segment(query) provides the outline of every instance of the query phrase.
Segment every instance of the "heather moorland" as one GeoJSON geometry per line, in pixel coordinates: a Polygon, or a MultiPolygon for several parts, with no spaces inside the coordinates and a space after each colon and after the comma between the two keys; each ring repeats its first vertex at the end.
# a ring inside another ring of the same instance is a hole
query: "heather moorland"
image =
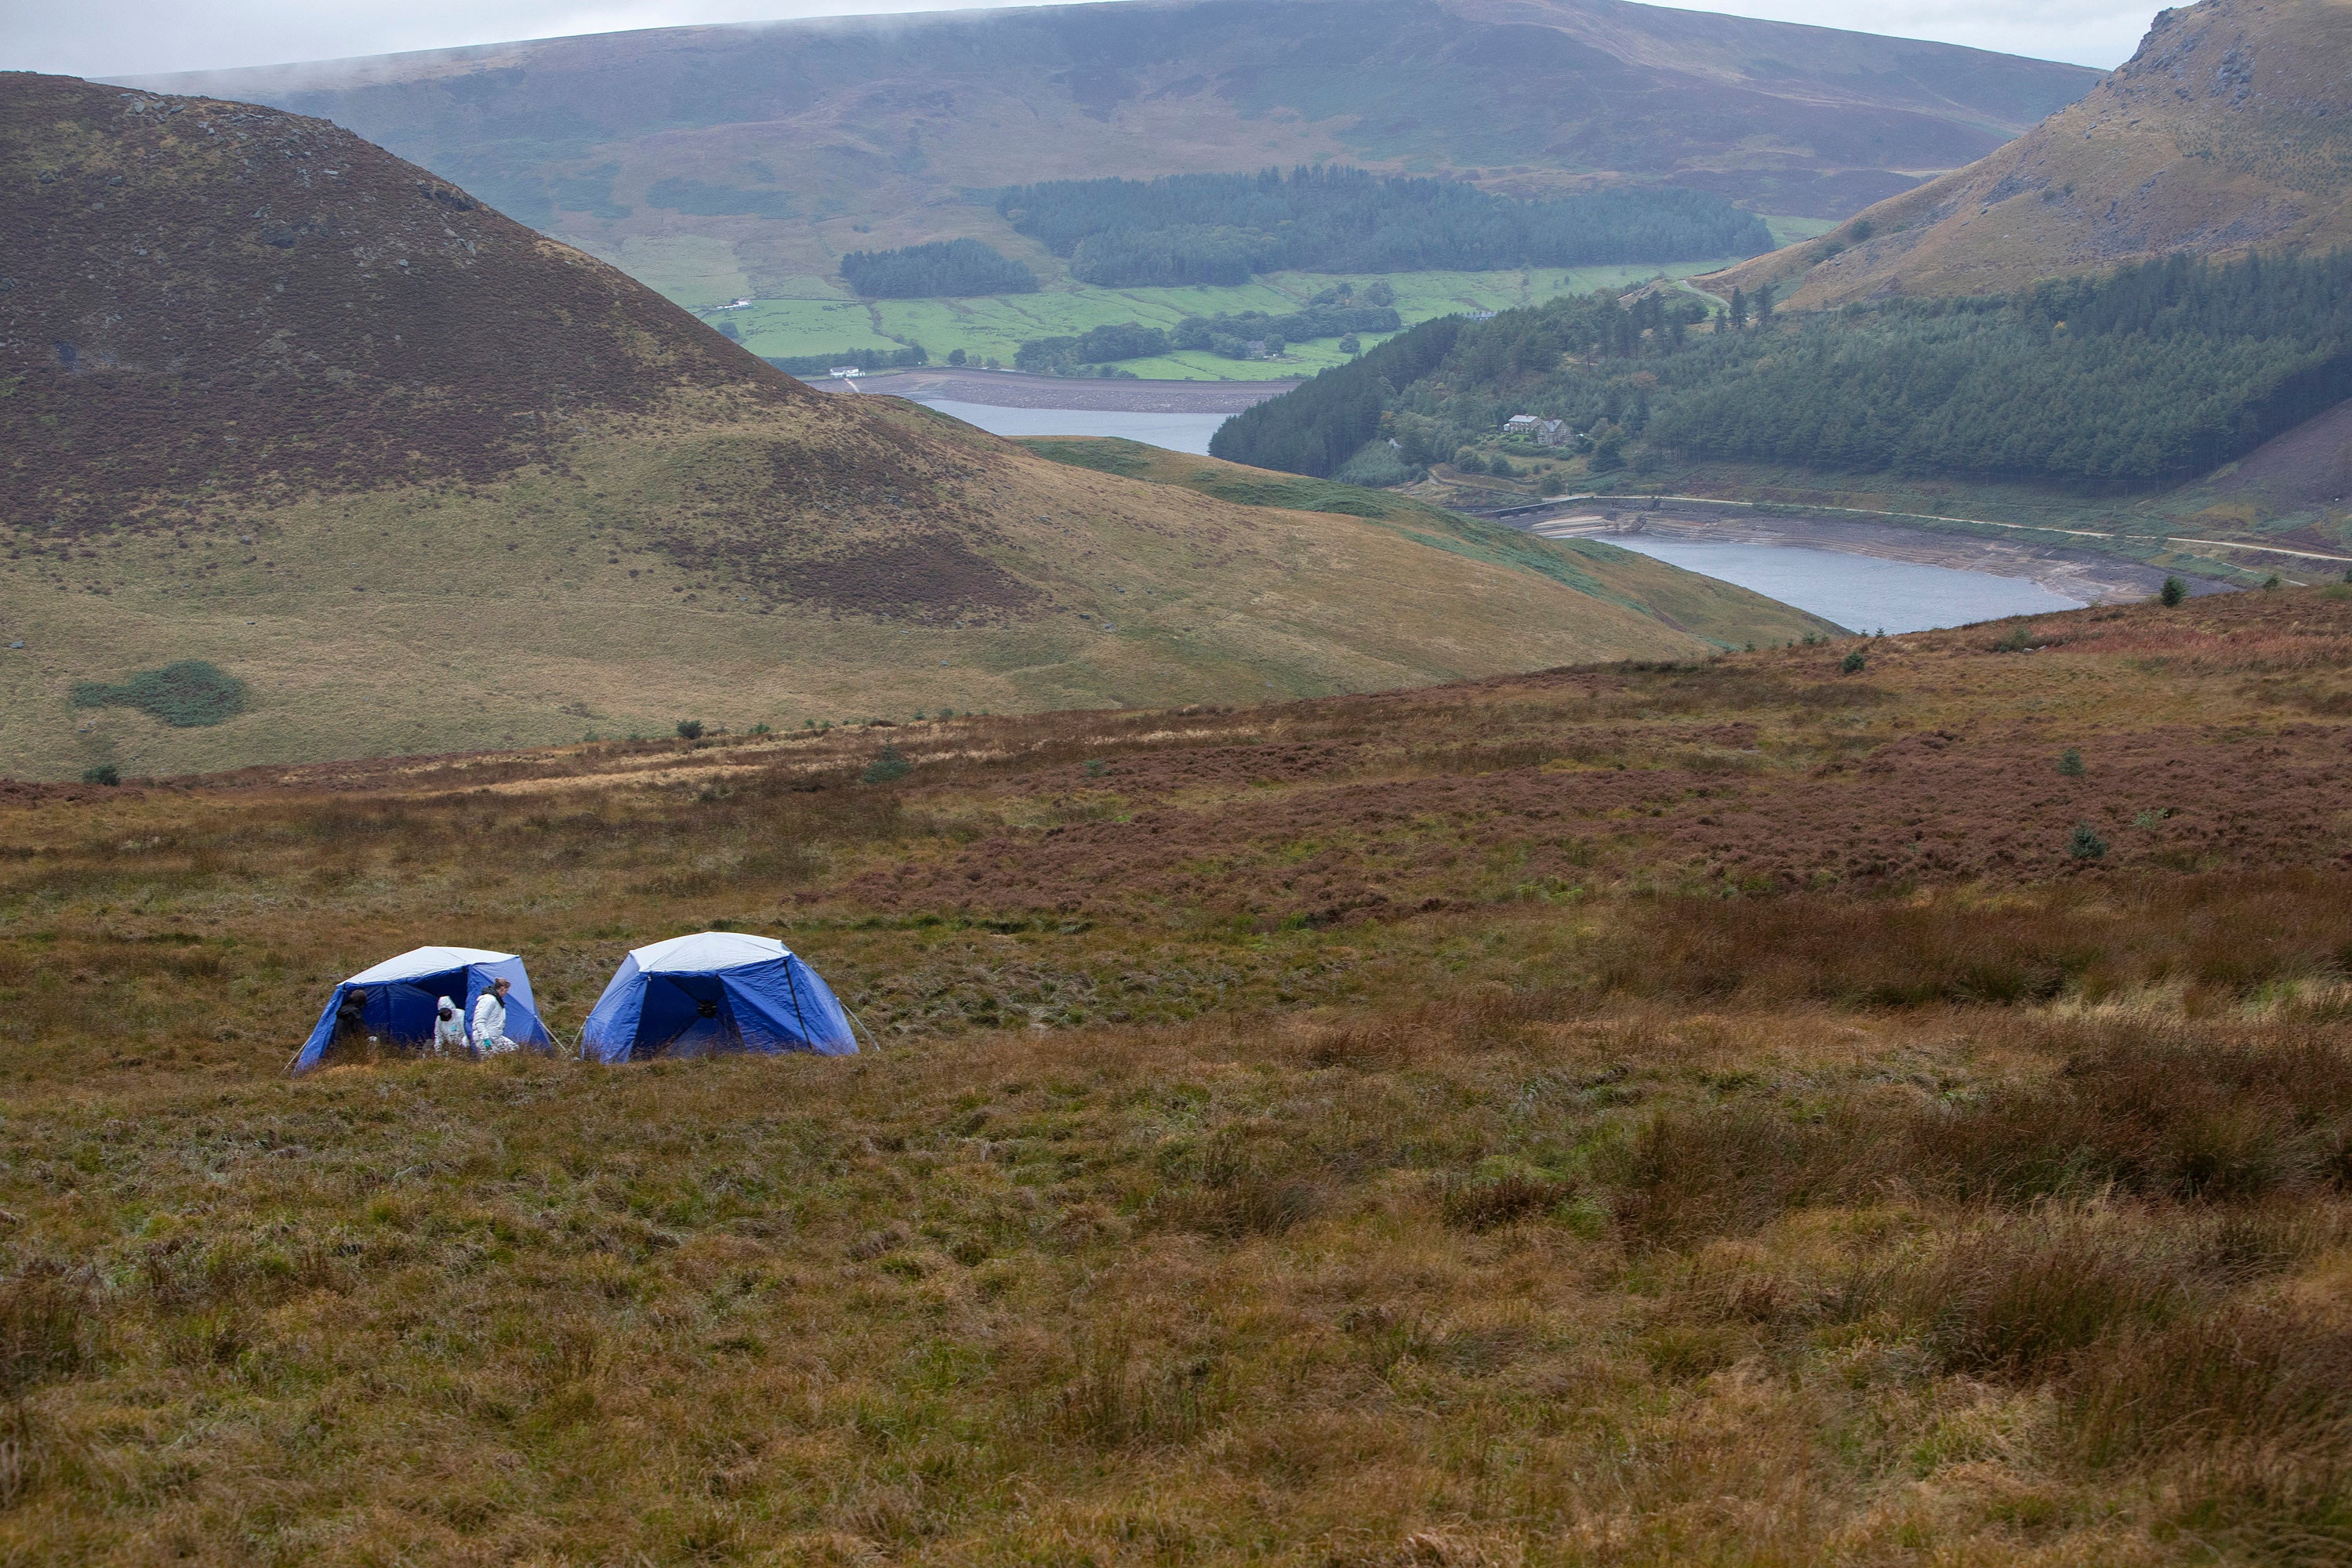
{"type": "Polygon", "coordinates": [[[2351,1051],[2345,778],[2352,766],[2352,588],[2309,588],[1255,708],[1046,714],[257,771],[164,784],[10,786],[0,806],[0,1053],[9,1136],[0,1190],[0,1548],[11,1561],[1529,1563],[2326,1562],[2351,1548],[2351,1051]],[[572,1031],[627,946],[719,924],[781,935],[827,975],[877,1039],[856,1059],[341,1061],[298,1080],[281,1071],[335,977],[428,940],[522,952],[554,1025],[572,1031]]]}

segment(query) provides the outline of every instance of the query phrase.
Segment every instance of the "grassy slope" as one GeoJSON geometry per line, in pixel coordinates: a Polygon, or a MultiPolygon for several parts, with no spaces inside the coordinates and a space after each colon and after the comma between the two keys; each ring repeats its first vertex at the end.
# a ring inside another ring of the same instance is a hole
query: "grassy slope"
{"type": "MultiPolygon", "coordinates": [[[[790,425],[774,416],[581,442],[566,473],[539,469],[472,489],[400,489],[232,511],[181,549],[169,536],[113,535],[92,561],[33,553],[5,563],[0,580],[17,584],[5,630],[27,642],[0,703],[0,772],[53,778],[109,760],[130,773],[575,738],[584,731],[661,733],[686,716],[739,728],[914,712],[1250,700],[1402,685],[1602,657],[1684,657],[1705,646],[1699,636],[1526,562],[1470,556],[1340,515],[1253,509],[1039,459],[924,411],[896,405],[908,432],[950,433],[985,466],[951,488],[982,520],[981,556],[1038,595],[1015,615],[905,618],[887,581],[874,607],[832,610],[788,597],[796,565],[683,561],[656,542],[705,528],[703,479],[758,469],[790,425]],[[128,710],[73,710],[70,683],[200,657],[253,683],[254,710],[211,729],[168,729],[128,710]]],[[[1741,595],[1708,629],[1724,641],[1770,640],[1811,621],[1768,600],[1741,595]]],[[[760,543],[804,552],[829,549],[824,530],[804,521],[760,543]]],[[[892,539],[869,525],[851,551],[880,550],[892,539]]]]}
{"type": "Polygon", "coordinates": [[[1777,619],[1761,616],[1751,594],[1595,540],[1552,541],[1437,508],[1395,493],[1245,467],[1113,438],[1044,437],[1020,443],[1054,460],[1188,489],[1234,504],[1350,515],[1371,521],[1401,537],[1475,561],[1538,574],[1654,617],[1725,647],[1791,641],[1840,629],[1816,616],[1783,605],[1777,619]]]}
{"type": "Polygon", "coordinates": [[[0,1069],[10,1084],[0,1282],[9,1456],[0,1549],[26,1561],[860,1561],[2182,1563],[2335,1559],[2349,1542],[2352,1215],[2341,1190],[2352,1092],[2340,935],[2351,900],[2341,796],[2352,598],[2294,591],[2041,619],[2038,655],[1992,653],[1994,627],[1874,642],[1863,677],[1835,674],[1843,646],[1239,711],[983,720],[755,746],[649,747],[311,773],[160,792],[16,792],[0,812],[0,1069]],[[573,1029],[625,945],[719,920],[783,931],[885,1038],[858,1061],[714,1061],[594,1071],[562,1063],[351,1065],[292,1084],[277,1074],[332,977],[421,941],[523,950],[557,1026],[573,1029]],[[919,763],[898,785],[852,782],[885,737],[919,763]],[[2110,845],[2098,863],[2065,852],[2077,820],[2110,845]]]}

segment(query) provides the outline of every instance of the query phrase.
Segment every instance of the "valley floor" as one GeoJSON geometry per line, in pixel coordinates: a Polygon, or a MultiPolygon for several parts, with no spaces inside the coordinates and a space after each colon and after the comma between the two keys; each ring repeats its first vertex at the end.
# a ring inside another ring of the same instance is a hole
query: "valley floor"
{"type": "Polygon", "coordinates": [[[20,1562],[1523,1564],[2323,1563],[2352,1554],[2352,586],[2233,594],[1939,632],[1243,709],[1073,713],[254,772],[142,790],[8,784],[0,795],[0,1557],[20,1562]],[[829,978],[880,1042],[861,1058],[649,1062],[346,1060],[296,1081],[281,1072],[335,978],[426,941],[521,951],[558,1030],[572,1031],[628,946],[713,925],[779,933],[829,978]]]}

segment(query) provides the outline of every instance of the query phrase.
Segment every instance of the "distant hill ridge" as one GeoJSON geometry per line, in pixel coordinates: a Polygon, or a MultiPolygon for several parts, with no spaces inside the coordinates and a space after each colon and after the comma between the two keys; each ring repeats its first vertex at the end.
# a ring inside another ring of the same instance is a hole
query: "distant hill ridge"
{"type": "Polygon", "coordinates": [[[2352,5],[2347,0],[2206,0],[2159,14],[2138,51],[2085,97],[1976,163],[1871,207],[1820,239],[1780,250],[1719,275],[1720,293],[1773,281],[1801,309],[1889,293],[1976,294],[2015,289],[2042,278],[2173,254],[2225,258],[2252,250],[2318,251],[2352,243],[2352,5]]]}
{"type": "Polygon", "coordinates": [[[755,293],[832,276],[843,253],[973,237],[1042,267],[1048,255],[967,194],[1054,179],[1239,172],[1322,162],[1467,176],[1507,195],[1548,195],[1627,180],[1673,183],[1730,196],[1757,211],[1837,216],[1980,156],[2091,87],[2096,72],[1956,47],[1601,0],[1192,0],[642,31],[147,79],[132,85],[249,98],[335,120],[463,184],[520,219],[614,256],[687,233],[719,247],[755,293]]]}

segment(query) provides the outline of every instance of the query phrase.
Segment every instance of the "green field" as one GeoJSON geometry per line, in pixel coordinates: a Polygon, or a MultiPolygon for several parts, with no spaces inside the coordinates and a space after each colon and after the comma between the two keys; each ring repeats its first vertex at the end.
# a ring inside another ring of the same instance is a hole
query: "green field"
{"type": "Polygon", "coordinates": [[[1778,245],[1785,246],[1818,237],[1838,226],[1839,220],[1816,217],[1766,216],[1765,221],[1771,237],[1778,245]]]}
{"type": "MultiPolygon", "coordinates": [[[[956,348],[977,363],[992,358],[1009,365],[1022,342],[1122,321],[1169,327],[1189,316],[1249,311],[1288,313],[1340,279],[1335,275],[1286,271],[1234,287],[1108,289],[1065,281],[1034,294],[950,300],[857,300],[836,280],[797,279],[791,297],[760,298],[744,309],[719,311],[740,275],[693,245],[633,245],[608,258],[711,321],[730,324],[754,353],[777,359],[922,344],[940,363],[956,348]]],[[[1669,263],[1478,272],[1436,271],[1384,275],[1407,325],[1462,310],[1498,310],[1540,302],[1562,293],[1627,285],[1657,276],[1684,277],[1729,266],[1733,258],[1669,263]]],[[[1144,378],[1248,380],[1310,374],[1345,360],[1336,339],[1296,345],[1279,361],[1239,362],[1196,351],[1125,363],[1123,367],[1144,378]]],[[[1364,274],[1352,279],[1360,289],[1373,280],[1364,274]]]]}

